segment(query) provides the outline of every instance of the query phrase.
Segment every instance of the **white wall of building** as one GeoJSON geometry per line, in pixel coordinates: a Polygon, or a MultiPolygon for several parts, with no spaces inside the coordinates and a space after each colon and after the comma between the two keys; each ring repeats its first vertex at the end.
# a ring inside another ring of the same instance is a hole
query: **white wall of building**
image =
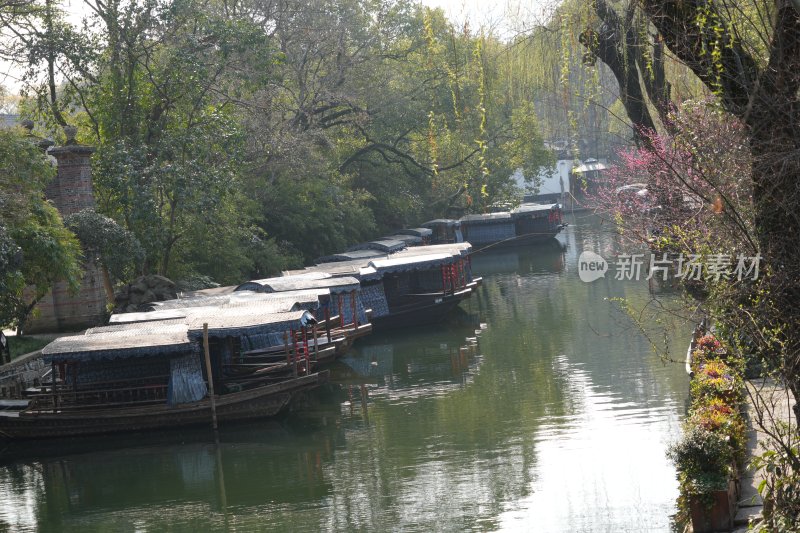
{"type": "MultiPolygon", "coordinates": [[[[537,194],[559,194],[562,192],[561,183],[563,181],[564,192],[570,193],[570,184],[569,175],[573,165],[573,159],[557,160],[556,166],[540,170],[539,176],[541,183],[537,194]]],[[[512,176],[518,187],[522,189],[527,194],[532,193],[531,186],[524,181],[524,177],[522,172],[519,168],[512,176]]]]}

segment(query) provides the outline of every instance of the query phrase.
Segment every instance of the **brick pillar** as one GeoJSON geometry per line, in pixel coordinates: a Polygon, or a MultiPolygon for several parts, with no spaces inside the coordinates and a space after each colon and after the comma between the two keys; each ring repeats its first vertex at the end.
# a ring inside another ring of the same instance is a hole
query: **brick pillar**
{"type": "MultiPolygon", "coordinates": [[[[96,264],[89,263],[85,265],[81,287],[77,293],[71,295],[65,282],[58,282],[49,294],[44,297],[37,307],[39,316],[29,321],[27,328],[28,333],[64,331],[75,330],[104,324],[106,319],[106,296],[100,270],[96,264]]],[[[91,207],[95,207],[95,203],[91,174],[91,156],[94,151],[93,147],[79,145],[74,142],[75,129],[65,128],[68,139],[67,145],[51,148],[48,153],[57,160],[57,176],[46,186],[45,195],[52,201],[63,217],[91,207]]]]}
{"type": "Polygon", "coordinates": [[[63,217],[77,212],[87,208],[95,208],[95,202],[91,174],[91,155],[96,150],[92,147],[73,144],[51,148],[48,153],[57,160],[57,176],[48,185],[45,191],[46,197],[52,201],[63,217]]]}

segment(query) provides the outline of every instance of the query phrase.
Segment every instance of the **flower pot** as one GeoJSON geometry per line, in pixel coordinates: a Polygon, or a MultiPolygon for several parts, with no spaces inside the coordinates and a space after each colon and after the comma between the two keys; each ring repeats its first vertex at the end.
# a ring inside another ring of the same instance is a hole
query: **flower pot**
{"type": "Polygon", "coordinates": [[[691,522],[694,533],[707,533],[729,531],[733,528],[733,523],[736,512],[737,492],[736,481],[730,478],[727,490],[714,491],[708,495],[692,495],[689,502],[691,522]]]}

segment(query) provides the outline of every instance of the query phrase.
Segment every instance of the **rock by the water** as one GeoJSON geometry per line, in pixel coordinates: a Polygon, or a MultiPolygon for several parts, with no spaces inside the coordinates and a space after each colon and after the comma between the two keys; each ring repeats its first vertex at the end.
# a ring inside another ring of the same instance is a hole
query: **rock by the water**
{"type": "Polygon", "coordinates": [[[115,293],[115,312],[134,312],[146,309],[148,303],[173,299],[177,298],[176,284],[164,276],[156,275],[149,275],[138,278],[115,293]]]}

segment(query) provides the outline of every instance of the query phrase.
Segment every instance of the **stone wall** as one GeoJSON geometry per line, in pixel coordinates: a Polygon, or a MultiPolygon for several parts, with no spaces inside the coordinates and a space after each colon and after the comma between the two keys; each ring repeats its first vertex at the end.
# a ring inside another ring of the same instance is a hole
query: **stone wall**
{"type": "Polygon", "coordinates": [[[45,191],[47,198],[51,200],[63,216],[75,213],[86,208],[92,208],[96,206],[91,176],[91,156],[94,151],[92,147],[73,145],[50,148],[48,153],[56,159],[58,166],[56,178],[49,183],[45,191]]]}
{"type": "Polygon", "coordinates": [[[13,399],[23,398],[22,392],[26,389],[31,387],[40,386],[42,379],[42,375],[50,369],[43,361],[40,350],[0,367],[0,398],[13,399]]]}

